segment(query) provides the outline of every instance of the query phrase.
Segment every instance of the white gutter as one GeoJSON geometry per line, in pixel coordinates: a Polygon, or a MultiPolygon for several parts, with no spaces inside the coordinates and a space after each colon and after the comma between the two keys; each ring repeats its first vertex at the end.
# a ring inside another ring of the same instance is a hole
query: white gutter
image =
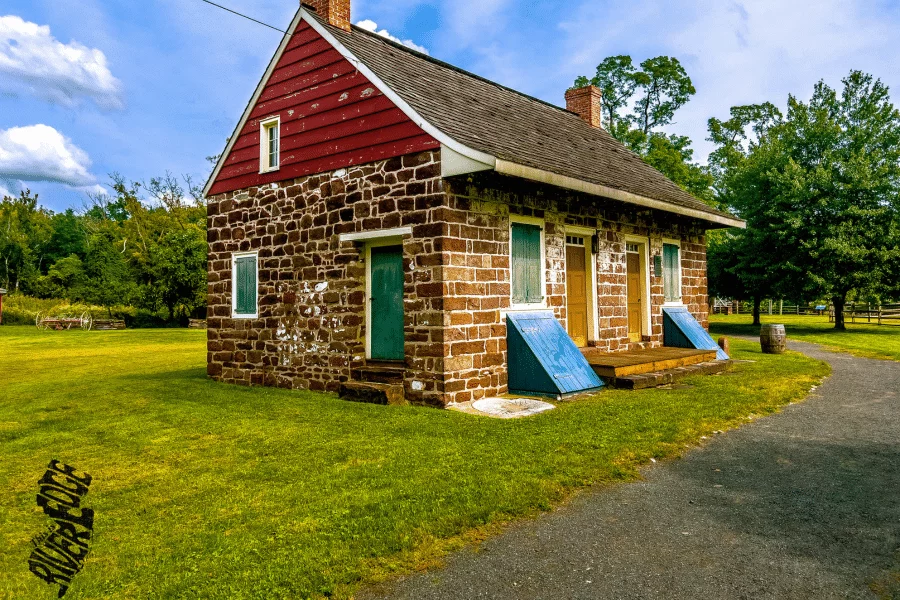
{"type": "Polygon", "coordinates": [[[713,214],[700,210],[680,206],[598,184],[588,182],[578,179],[514,163],[500,159],[496,159],[495,171],[499,173],[598,196],[606,197],[628,203],[704,220],[731,227],[746,228],[746,223],[739,219],[713,214]]]}

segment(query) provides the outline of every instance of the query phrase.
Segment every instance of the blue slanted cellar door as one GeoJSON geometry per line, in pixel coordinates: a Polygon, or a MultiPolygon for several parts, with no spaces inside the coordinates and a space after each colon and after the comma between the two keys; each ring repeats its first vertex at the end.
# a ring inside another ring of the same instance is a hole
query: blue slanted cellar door
{"type": "Polygon", "coordinates": [[[603,384],[578,348],[562,327],[552,311],[530,311],[526,312],[511,312],[507,314],[507,334],[509,365],[509,375],[508,386],[511,393],[532,393],[559,396],[601,388],[603,384]]]}
{"type": "Polygon", "coordinates": [[[404,283],[402,246],[372,247],[370,271],[371,282],[369,303],[371,312],[370,357],[375,360],[404,360],[404,326],[403,289],[404,283]]]}

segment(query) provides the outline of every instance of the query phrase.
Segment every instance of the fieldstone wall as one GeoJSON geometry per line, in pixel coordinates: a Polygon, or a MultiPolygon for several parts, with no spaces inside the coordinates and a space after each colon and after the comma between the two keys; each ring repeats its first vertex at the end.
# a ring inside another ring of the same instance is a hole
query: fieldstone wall
{"type": "Polygon", "coordinates": [[[682,290],[682,300],[689,310],[704,328],[708,329],[709,321],[709,311],[707,269],[706,246],[705,236],[687,236],[681,242],[682,290]]]}
{"type": "MultiPolygon", "coordinates": [[[[566,324],[565,236],[568,225],[597,230],[600,248],[596,256],[599,330],[590,343],[609,352],[634,348],[627,331],[625,234],[649,240],[651,276],[653,255],[661,253],[663,237],[682,240],[683,301],[703,325],[707,324],[705,238],[696,221],[488,173],[441,180],[439,151],[420,153],[209,198],[208,374],[215,379],[242,385],[265,385],[335,392],[365,361],[365,256],[363,244],[339,241],[339,234],[410,226],[413,234],[404,237],[405,393],[410,402],[443,406],[507,392],[507,359],[505,311],[510,310],[510,218],[516,214],[544,221],[546,261],[546,305],[566,324]],[[259,317],[252,319],[232,319],[231,254],[256,250],[259,257],[259,317]]],[[[662,344],[662,278],[651,277],[652,329],[639,345],[653,346],[662,344]]]]}
{"type": "Polygon", "coordinates": [[[546,305],[566,327],[566,302],[565,241],[567,225],[598,230],[599,251],[595,256],[597,273],[598,333],[590,344],[610,352],[662,345],[662,318],[660,308],[664,301],[662,279],[652,275],[653,256],[662,252],[663,238],[682,240],[683,303],[705,327],[707,320],[704,231],[694,222],[651,210],[644,210],[586,195],[561,193],[558,189],[521,182],[493,174],[483,174],[447,180],[449,237],[444,244],[446,267],[444,274],[450,294],[445,303],[451,328],[447,333],[449,352],[445,360],[445,398],[448,403],[462,402],[507,392],[506,327],[504,313],[511,308],[510,290],[509,233],[511,214],[543,220],[546,261],[546,305]],[[645,237],[649,250],[651,310],[651,330],[640,343],[633,344],[628,335],[626,295],[626,235],[645,237]]]}
{"type": "Polygon", "coordinates": [[[339,234],[411,226],[413,234],[404,237],[406,390],[408,400],[442,405],[444,340],[442,267],[441,244],[448,229],[441,208],[445,197],[440,173],[439,152],[425,152],[283,182],[274,187],[251,188],[210,198],[208,204],[209,275],[208,292],[208,374],[215,379],[242,385],[264,385],[335,392],[365,360],[365,271],[363,246],[339,240],[339,234]],[[231,254],[248,251],[259,252],[259,318],[232,319],[231,254]]]}

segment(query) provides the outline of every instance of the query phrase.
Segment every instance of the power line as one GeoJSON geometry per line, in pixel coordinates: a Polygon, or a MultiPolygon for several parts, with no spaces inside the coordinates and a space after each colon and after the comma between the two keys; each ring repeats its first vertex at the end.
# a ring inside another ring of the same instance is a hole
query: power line
{"type": "Polygon", "coordinates": [[[287,35],[289,32],[278,28],[269,24],[246,15],[218,4],[209,0],[201,0],[204,2],[226,11],[233,14],[269,28],[287,35]]]}

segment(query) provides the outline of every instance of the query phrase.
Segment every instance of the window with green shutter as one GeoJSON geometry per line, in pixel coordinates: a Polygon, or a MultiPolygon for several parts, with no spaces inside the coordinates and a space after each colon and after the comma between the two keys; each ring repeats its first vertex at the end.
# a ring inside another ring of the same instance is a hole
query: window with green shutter
{"type": "Polygon", "coordinates": [[[672,244],[663,244],[663,254],[662,258],[663,266],[663,274],[664,296],[666,302],[677,302],[681,300],[680,261],[680,249],[678,245],[672,244]]]}
{"type": "Polygon", "coordinates": [[[539,303],[543,302],[543,292],[541,288],[541,230],[540,226],[517,223],[513,223],[511,230],[511,260],[512,272],[511,276],[512,300],[515,304],[539,303]]]}
{"type": "Polygon", "coordinates": [[[234,315],[257,315],[257,258],[254,254],[234,257],[234,315]]]}

